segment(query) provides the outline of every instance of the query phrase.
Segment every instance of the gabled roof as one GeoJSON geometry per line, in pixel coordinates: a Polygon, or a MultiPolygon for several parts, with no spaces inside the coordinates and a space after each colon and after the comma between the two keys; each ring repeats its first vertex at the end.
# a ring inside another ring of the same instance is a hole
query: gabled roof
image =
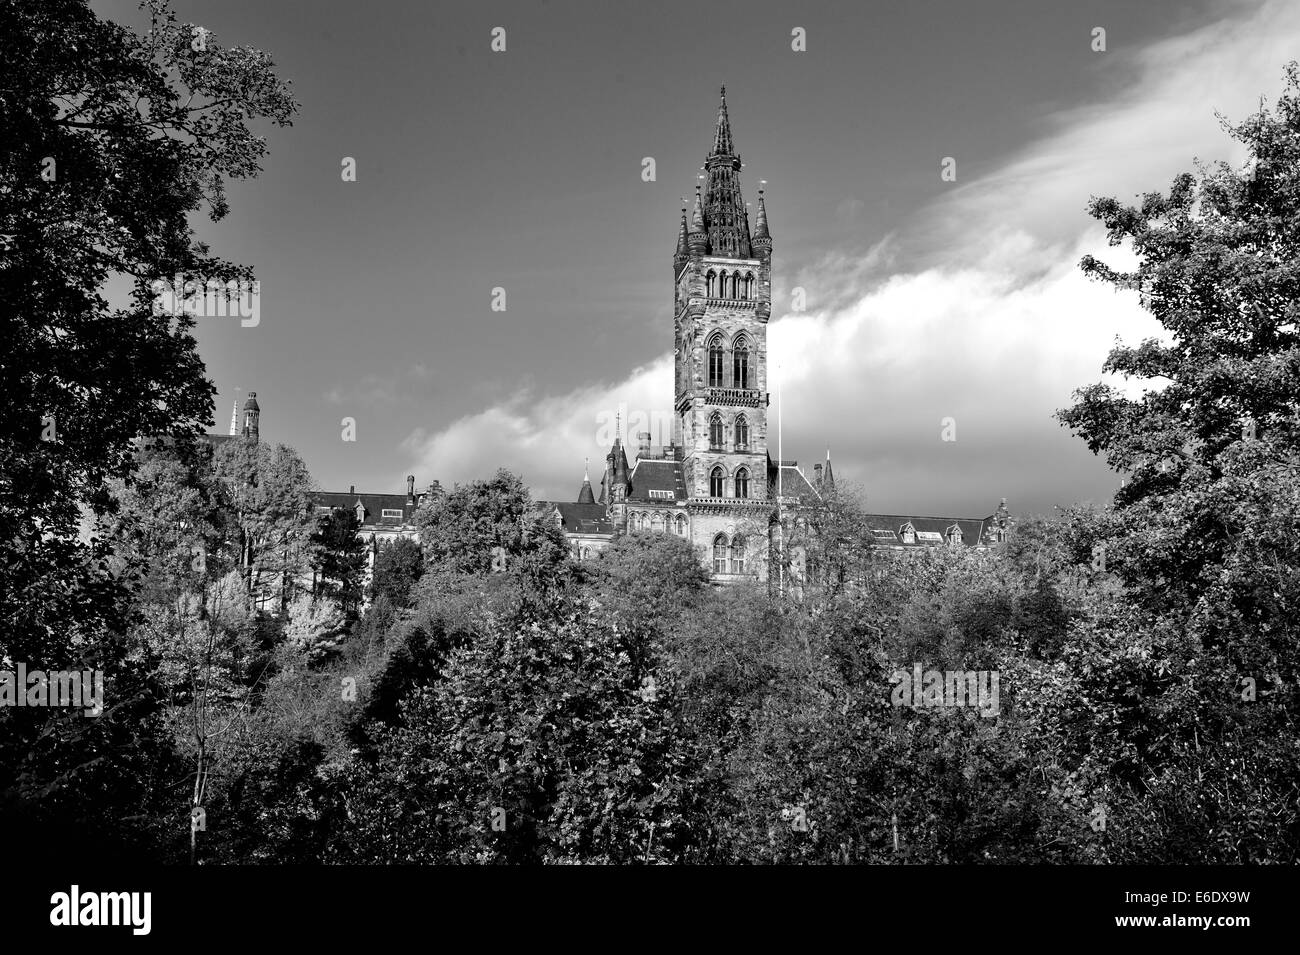
{"type": "Polygon", "coordinates": [[[945,517],[921,517],[893,514],[869,514],[863,516],[871,531],[889,531],[895,535],[894,539],[876,537],[878,543],[905,548],[922,548],[945,544],[949,530],[954,524],[959,528],[964,546],[975,546],[980,544],[986,523],[993,518],[976,519],[945,517]],[[901,530],[908,524],[918,534],[939,534],[941,539],[926,541],[918,537],[914,543],[904,543],[901,530]]]}
{"type": "Polygon", "coordinates": [[[538,502],[539,506],[550,507],[558,517],[563,531],[572,534],[601,535],[613,535],[615,530],[613,522],[608,519],[605,505],[563,502],[538,502]]]}
{"type": "Polygon", "coordinates": [[[775,501],[779,493],[782,499],[796,498],[801,502],[809,502],[819,500],[820,496],[816,490],[796,464],[792,462],[784,462],[778,467],[775,462],[770,462],[768,475],[769,489],[769,499],[775,501]]]}
{"type": "Polygon", "coordinates": [[[638,459],[631,476],[631,490],[628,496],[628,501],[645,503],[656,502],[662,503],[672,500],[683,501],[687,496],[682,462],[671,460],[638,459]],[[671,498],[649,495],[651,490],[671,493],[671,498]]]}
{"type": "Polygon", "coordinates": [[[419,501],[409,502],[406,494],[383,494],[348,492],[332,492],[318,491],[311,494],[313,507],[354,511],[359,500],[365,509],[362,525],[385,526],[399,526],[410,523],[419,501]],[[384,509],[401,511],[402,516],[385,518],[382,513],[384,509]]]}

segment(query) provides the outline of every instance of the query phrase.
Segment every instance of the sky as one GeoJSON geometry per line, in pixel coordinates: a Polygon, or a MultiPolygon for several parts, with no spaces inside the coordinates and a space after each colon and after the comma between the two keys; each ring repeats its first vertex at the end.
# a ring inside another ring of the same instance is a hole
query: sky
{"type": "MultiPolygon", "coordinates": [[[[1119,267],[1133,262],[1087,214],[1088,198],[1162,191],[1195,161],[1244,161],[1216,114],[1238,121],[1281,92],[1283,64],[1300,48],[1300,5],[1290,0],[1019,0],[876,2],[516,2],[173,0],[180,19],[211,30],[217,43],[265,49],[303,107],[292,128],[265,127],[270,151],[260,177],[230,187],[231,215],[216,225],[199,215],[194,226],[216,254],[253,266],[262,288],[257,326],[218,316],[199,320],[198,347],[218,391],[215,431],[228,430],[232,401],[257,391],[263,439],[297,448],[322,490],[404,491],[406,474],[448,486],[512,469],[540,499],[576,500],[586,457],[597,480],[613,414],[667,415],[672,404],[672,259],[681,207],[709,150],[723,83],[749,204],[764,179],[774,250],[769,354],[770,420],[781,419],[781,456],[810,469],[830,451],[837,479],[858,486],[874,512],[983,517],[1004,497],[1017,514],[1109,498],[1120,481],[1053,417],[1079,387],[1106,379],[1136,394],[1147,383],[1114,381],[1100,373],[1109,348],[1162,333],[1131,295],[1085,279],[1077,264],[1089,252],[1119,267]],[[344,157],[355,159],[356,182],[340,175],[344,157]],[[494,288],[506,290],[506,311],[492,310],[494,288]],[[492,51],[493,29],[505,29],[505,51],[492,51]],[[805,289],[806,309],[792,311],[794,288],[805,289]],[[956,181],[940,176],[945,158],[955,159],[956,181]],[[654,158],[655,181],[643,181],[644,158],[654,158]],[[344,440],[343,418],[355,419],[355,441],[344,440]],[[794,29],[803,28],[806,49],[792,50],[794,29]]],[[[145,23],[133,0],[92,0],[99,15],[136,27],[145,23]]]]}

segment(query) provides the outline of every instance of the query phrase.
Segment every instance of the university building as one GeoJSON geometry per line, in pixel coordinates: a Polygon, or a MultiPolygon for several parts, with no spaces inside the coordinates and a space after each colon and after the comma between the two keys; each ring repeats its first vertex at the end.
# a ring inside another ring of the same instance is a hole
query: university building
{"type": "MultiPolygon", "coordinates": [[[[810,479],[794,460],[774,460],[770,454],[767,326],[771,316],[773,242],[763,189],[758,189],[756,217],[752,225],[742,196],[739,155],[735,147],[723,88],[711,147],[705,157],[705,184],[696,186],[693,205],[683,209],[672,259],[675,374],[671,444],[653,447],[650,433],[637,433],[632,458],[620,432],[607,453],[598,493],[586,473],[575,502],[538,502],[555,517],[579,560],[590,559],[619,535],[634,532],[670,533],[692,541],[716,583],[767,578],[769,561],[784,540],[791,542],[787,563],[799,564],[796,541],[807,507],[834,494],[835,482],[829,451],[810,479]]],[[[904,514],[867,515],[875,546],[902,552],[938,546],[986,547],[1001,541],[1008,518],[1005,499],[993,514],[982,518],[932,517],[904,514]]],[[[416,508],[442,491],[436,481],[417,494],[413,475],[407,477],[406,493],[316,492],[312,501],[321,515],[340,508],[355,511],[362,535],[371,545],[371,565],[383,541],[416,534],[413,518],[416,508]]],[[[258,412],[255,393],[249,393],[243,432],[256,440],[258,412]]]]}
{"type": "MultiPolygon", "coordinates": [[[[692,208],[683,208],[672,260],[675,373],[672,444],[654,449],[648,433],[639,433],[633,460],[619,435],[607,454],[598,497],[585,475],[576,503],[547,502],[580,559],[588,559],[619,534],[642,531],[680,535],[695,544],[715,582],[766,576],[769,559],[782,540],[796,541],[801,511],[835,491],[829,449],[824,464],[815,464],[811,481],[795,460],[774,460],[770,454],[767,326],[770,319],[773,242],[763,188],[758,189],[756,218],[751,226],[740,183],[741,160],[734,141],[723,87],[711,148],[705,157],[704,187],[697,185],[692,208]]],[[[1004,501],[996,513],[984,518],[923,517],[912,515],[869,515],[874,544],[901,551],[940,545],[982,547],[1000,540],[1008,516],[1004,501]]],[[[797,564],[800,556],[792,552],[786,561],[797,564]]]]}

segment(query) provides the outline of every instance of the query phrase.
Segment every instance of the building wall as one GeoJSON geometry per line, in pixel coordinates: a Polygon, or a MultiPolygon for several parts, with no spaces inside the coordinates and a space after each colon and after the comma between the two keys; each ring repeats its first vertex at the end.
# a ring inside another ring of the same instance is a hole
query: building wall
{"type": "Polygon", "coordinates": [[[770,275],[764,260],[705,256],[691,258],[684,269],[676,290],[675,346],[676,350],[675,441],[685,448],[684,475],[690,497],[709,497],[709,477],[714,466],[721,464],[729,479],[741,465],[750,470],[750,497],[766,498],[766,474],[768,385],[766,324],[770,309],[770,275]],[[752,300],[708,297],[707,279],[709,271],[753,273],[755,280],[752,300]],[[750,345],[749,378],[743,401],[728,397],[717,401],[718,391],[734,390],[732,344],[743,331],[750,345]],[[709,386],[709,341],[719,332],[724,344],[723,385],[709,386]],[[710,422],[715,411],[723,418],[726,450],[719,452],[710,449],[710,422]],[[739,413],[745,414],[750,432],[747,452],[736,452],[734,423],[739,413]]]}

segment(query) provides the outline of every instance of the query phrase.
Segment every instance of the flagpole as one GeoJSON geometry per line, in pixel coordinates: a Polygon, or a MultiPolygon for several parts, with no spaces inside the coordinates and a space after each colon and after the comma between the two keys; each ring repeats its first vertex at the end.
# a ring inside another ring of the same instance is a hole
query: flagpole
{"type": "Polygon", "coordinates": [[[783,489],[783,439],[782,422],[783,404],[781,394],[781,383],[780,364],[777,368],[778,413],[778,528],[781,544],[779,556],[779,579],[778,592],[779,596],[783,596],[784,590],[784,526],[781,513],[783,489]]]}

